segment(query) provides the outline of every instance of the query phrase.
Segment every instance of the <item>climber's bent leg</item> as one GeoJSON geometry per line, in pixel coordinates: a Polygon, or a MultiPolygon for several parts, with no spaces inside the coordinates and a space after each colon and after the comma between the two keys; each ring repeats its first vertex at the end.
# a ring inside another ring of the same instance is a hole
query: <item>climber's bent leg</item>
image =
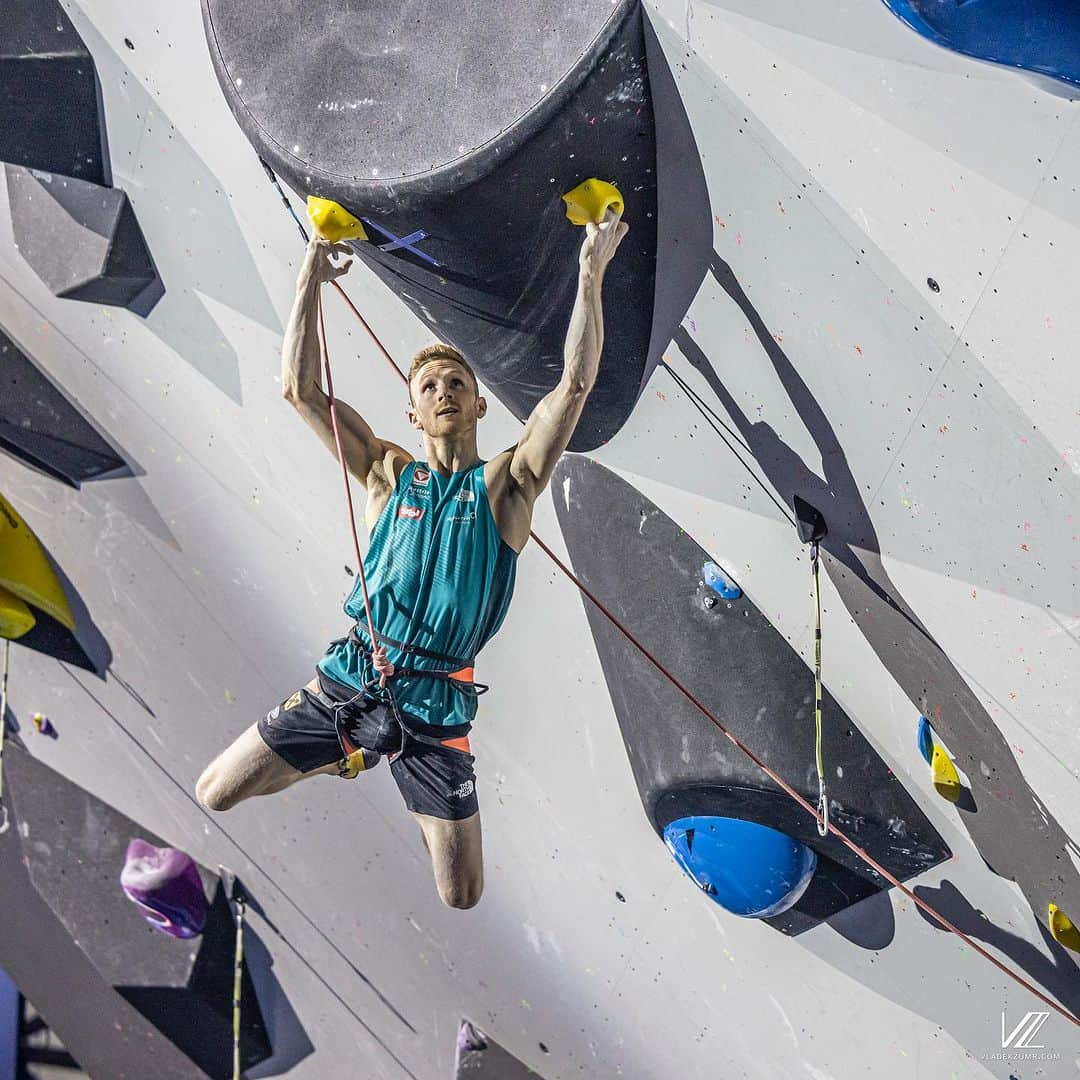
{"type": "Polygon", "coordinates": [[[207,768],[198,781],[196,792],[200,802],[209,809],[226,810],[248,797],[275,793],[308,776],[321,775],[352,776],[377,764],[380,758],[378,752],[360,749],[349,760],[339,738],[338,721],[346,722],[341,710],[349,708],[348,717],[362,711],[346,704],[357,696],[353,690],[334,683],[323,684],[318,675],[307,686],[292,695],[244,733],[207,768]]]}
{"type": "Polygon", "coordinates": [[[438,739],[438,728],[423,725],[426,738],[422,740],[405,731],[402,749],[389,757],[391,771],[407,807],[419,824],[425,845],[430,854],[439,895],[447,905],[456,908],[471,908],[479,901],[483,886],[481,828],[475,782],[474,761],[466,733],[438,739]]]}
{"type": "Polygon", "coordinates": [[[197,781],[196,794],[199,801],[207,809],[223,811],[250,797],[280,790],[294,782],[303,775],[269,748],[261,736],[258,724],[254,724],[243,733],[205,769],[197,781]]]}
{"type": "Polygon", "coordinates": [[[482,842],[480,816],[477,812],[463,820],[451,820],[413,813],[420,827],[425,844],[431,856],[433,872],[439,894],[444,903],[453,908],[468,909],[478,904],[483,888],[482,842]]]}

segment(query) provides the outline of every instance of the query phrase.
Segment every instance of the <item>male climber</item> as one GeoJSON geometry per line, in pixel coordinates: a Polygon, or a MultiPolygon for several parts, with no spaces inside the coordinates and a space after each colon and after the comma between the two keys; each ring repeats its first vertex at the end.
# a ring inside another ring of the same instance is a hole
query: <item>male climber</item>
{"type": "MultiPolygon", "coordinates": [[[[501,626],[512,594],[517,557],[529,537],[533,507],[572,436],[597,375],[603,341],[601,293],[605,270],[628,227],[612,208],[599,224],[588,224],[579,257],[578,288],[566,338],[562,379],[534,408],[516,445],[485,462],[477,453],[476,427],[488,407],[465,357],[446,344],[429,345],[414,357],[409,371],[409,422],[421,433],[426,460],[418,463],[404,448],[377,436],[356,411],[339,401],[336,406],[344,458],[350,473],[366,488],[370,542],[364,565],[377,642],[369,640],[359,578],[344,607],[356,624],[348,636],[330,644],[311,681],[250,728],[208,766],[196,784],[199,801],[212,810],[226,810],[248,797],[278,792],[302,778],[318,774],[353,777],[388,755],[392,775],[430,853],[439,896],[449,907],[470,908],[478,902],[483,886],[481,831],[469,734],[482,686],[473,682],[473,657],[501,626]]],[[[351,261],[335,266],[332,257],[349,249],[312,239],[298,277],[296,298],[283,343],[283,394],[336,457],[329,402],[321,381],[317,306],[320,286],[346,273],[351,261]]]]}

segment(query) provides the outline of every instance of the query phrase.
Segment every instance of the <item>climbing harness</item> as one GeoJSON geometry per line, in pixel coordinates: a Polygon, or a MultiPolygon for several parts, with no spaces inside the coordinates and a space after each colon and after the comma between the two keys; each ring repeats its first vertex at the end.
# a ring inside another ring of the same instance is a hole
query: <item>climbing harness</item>
{"type": "Polygon", "coordinates": [[[0,673],[0,834],[6,832],[9,826],[8,813],[6,804],[3,800],[3,753],[6,736],[6,726],[8,682],[11,643],[10,639],[5,639],[2,669],[0,673]]]}
{"type": "MultiPolygon", "coordinates": [[[[474,682],[474,661],[453,657],[412,645],[407,645],[382,634],[376,634],[379,645],[387,645],[407,654],[419,656],[452,665],[449,669],[441,670],[407,668],[394,665],[394,677],[407,676],[445,681],[456,691],[467,697],[478,697],[489,690],[489,685],[474,682]]],[[[349,634],[349,639],[364,654],[371,658],[372,650],[353,626],[349,634]]],[[[366,690],[374,689],[376,682],[372,678],[365,686],[366,690]]]]}
{"type": "MultiPolygon", "coordinates": [[[[741,751],[792,799],[816,820],[820,820],[818,812],[799,792],[780,776],[757,754],[728,729],[681,681],[666,668],[576,575],[534,531],[530,530],[530,536],[560,570],[627,640],[647,660],[736,747],[741,751]]],[[[826,829],[876,873],[905,896],[943,928],[954,934],[981,956],[1048,1006],[1078,1027],[1080,1019],[1040,990],[1029,980],[1005,964],[914,892],[831,822],[826,822],[826,829]]],[[[407,378],[376,334],[337,281],[331,281],[333,286],[401,380],[407,383],[407,378]]],[[[307,244],[307,234],[272,170],[259,159],[307,244]]],[[[356,554],[360,556],[350,493],[348,500],[356,554]]],[[[322,310],[320,302],[320,341],[325,354],[325,334],[322,324],[322,310]]],[[[378,640],[370,623],[370,612],[368,608],[371,641],[378,640]]],[[[345,470],[345,481],[348,488],[348,476],[345,470]]],[[[339,460],[343,460],[338,443],[339,460]]]]}

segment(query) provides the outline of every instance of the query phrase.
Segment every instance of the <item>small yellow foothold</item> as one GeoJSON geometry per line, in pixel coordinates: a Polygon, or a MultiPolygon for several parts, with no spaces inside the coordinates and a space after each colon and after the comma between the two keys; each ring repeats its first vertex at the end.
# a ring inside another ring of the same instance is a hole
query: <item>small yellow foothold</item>
{"type": "Polygon", "coordinates": [[[591,177],[561,197],[566,204],[566,216],[575,225],[583,226],[589,223],[598,224],[603,218],[607,210],[611,208],[621,215],[624,209],[624,201],[616,186],[606,181],[591,177]]]}
{"type": "Polygon", "coordinates": [[[1080,930],[1056,904],[1050,903],[1048,907],[1048,922],[1051,933],[1055,941],[1067,948],[1080,953],[1080,930]]]}
{"type": "Polygon", "coordinates": [[[361,221],[337,202],[309,194],[307,201],[307,213],[317,234],[322,238],[332,243],[355,239],[368,240],[367,234],[361,221]]]}
{"type": "Polygon", "coordinates": [[[941,745],[934,743],[931,766],[933,784],[939,795],[951,802],[958,802],[962,789],[958,773],[953,763],[941,745]]]}
{"type": "Polygon", "coordinates": [[[18,597],[0,585],[0,638],[15,640],[25,635],[36,623],[36,619],[30,608],[18,597]]]}

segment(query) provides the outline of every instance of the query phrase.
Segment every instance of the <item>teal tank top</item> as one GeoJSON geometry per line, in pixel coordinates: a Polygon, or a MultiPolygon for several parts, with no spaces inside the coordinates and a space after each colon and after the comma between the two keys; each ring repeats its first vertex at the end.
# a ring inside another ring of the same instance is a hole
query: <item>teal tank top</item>
{"type": "MultiPolygon", "coordinates": [[[[373,528],[364,566],[376,632],[395,640],[454,658],[471,659],[496,632],[506,616],[515,581],[517,554],[499,534],[487,496],[482,463],[444,477],[415,460],[403,468],[395,489],[373,528]]],[[[401,712],[422,723],[448,726],[473,722],[477,699],[454,689],[447,680],[397,675],[390,681],[401,712]]],[[[319,663],[320,670],[338,682],[359,689],[377,676],[369,659],[348,639],[334,643],[319,663]]],[[[393,664],[420,670],[446,670],[451,665],[387,646],[387,657],[393,664]]],[[[369,643],[359,575],[343,609],[358,624],[357,631],[365,644],[369,643]]]]}

